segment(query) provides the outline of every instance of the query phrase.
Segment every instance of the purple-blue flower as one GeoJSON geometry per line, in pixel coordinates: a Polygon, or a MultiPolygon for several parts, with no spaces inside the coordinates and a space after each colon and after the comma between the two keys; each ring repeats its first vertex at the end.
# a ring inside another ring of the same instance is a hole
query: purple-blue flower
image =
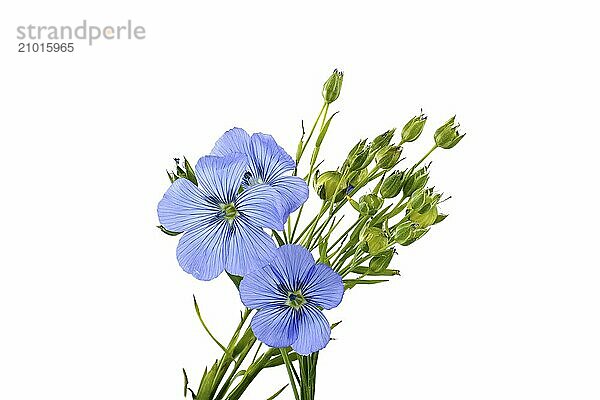
{"type": "Polygon", "coordinates": [[[285,173],[295,168],[295,162],[289,154],[275,142],[274,138],[270,135],[259,133],[255,133],[251,136],[244,130],[240,128],[234,128],[224,133],[216,143],[211,154],[218,156],[225,156],[234,153],[246,154],[248,158],[248,170],[243,183],[246,187],[265,183],[271,186],[278,194],[284,211],[282,221],[286,221],[289,215],[297,209],[308,199],[309,191],[307,184],[303,179],[295,176],[286,176],[285,173]]]}
{"type": "Polygon", "coordinates": [[[274,256],[276,247],[272,239],[262,228],[283,229],[283,224],[280,217],[282,212],[272,188],[265,184],[251,186],[242,190],[242,180],[247,169],[247,157],[242,154],[234,154],[223,157],[209,156],[200,158],[195,168],[198,186],[186,179],[177,179],[167,191],[158,205],[158,214],[160,222],[167,230],[178,232],[184,232],[177,247],[177,258],[180,265],[184,270],[200,280],[210,280],[216,277],[224,270],[236,275],[243,276],[253,268],[267,264],[274,256]]]}
{"type": "Polygon", "coordinates": [[[256,337],[264,343],[272,347],[281,348],[291,346],[298,354],[306,355],[324,348],[330,340],[330,325],[320,308],[331,309],[340,304],[345,289],[341,277],[327,265],[315,262],[309,251],[302,246],[294,245],[285,245],[278,248],[274,257],[270,263],[262,268],[256,269],[244,277],[239,288],[241,299],[246,307],[258,310],[252,319],[251,326],[256,337]]]}

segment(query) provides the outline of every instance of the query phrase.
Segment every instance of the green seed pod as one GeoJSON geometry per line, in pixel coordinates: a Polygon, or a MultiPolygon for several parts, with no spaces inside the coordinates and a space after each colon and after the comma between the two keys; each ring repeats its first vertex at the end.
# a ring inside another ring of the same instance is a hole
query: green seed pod
{"type": "Polygon", "coordinates": [[[438,216],[438,211],[437,206],[430,206],[427,210],[423,211],[419,211],[415,210],[410,211],[408,215],[410,220],[415,223],[419,225],[420,228],[427,228],[435,223],[438,216]]]}
{"type": "Polygon", "coordinates": [[[369,254],[374,255],[380,253],[387,248],[388,244],[388,240],[384,233],[382,229],[374,227],[366,227],[361,234],[361,239],[366,245],[367,250],[369,254]]]}
{"type": "Polygon", "coordinates": [[[362,183],[364,183],[366,179],[368,176],[368,170],[367,168],[363,168],[362,170],[356,171],[351,172],[348,176],[348,182],[351,187],[355,187],[362,183]]]}
{"type": "Polygon", "coordinates": [[[412,194],[418,190],[423,188],[427,183],[429,177],[426,166],[416,171],[409,175],[404,179],[403,188],[403,195],[407,197],[412,196],[412,194]]]}
{"type": "Polygon", "coordinates": [[[376,157],[377,166],[384,170],[388,170],[394,167],[398,162],[400,158],[402,151],[402,147],[393,145],[382,149],[377,153],[376,157]]]}
{"type": "Polygon", "coordinates": [[[332,200],[335,196],[334,202],[339,202],[344,198],[347,186],[347,184],[342,181],[342,174],[337,171],[327,171],[317,177],[314,184],[315,189],[322,200],[332,200]]]}
{"type": "Polygon", "coordinates": [[[389,145],[390,142],[393,137],[395,131],[395,127],[394,129],[389,130],[384,133],[377,136],[371,143],[371,149],[374,151],[378,151],[383,148],[389,145]]]}
{"type": "Polygon", "coordinates": [[[404,171],[396,171],[387,177],[386,177],[382,184],[379,192],[382,198],[393,198],[397,196],[402,190],[403,185],[404,171]]]}
{"type": "Polygon", "coordinates": [[[404,245],[411,239],[413,231],[415,228],[413,223],[409,221],[402,223],[395,229],[394,236],[394,241],[400,245],[404,245]]]}
{"type": "Polygon", "coordinates": [[[375,215],[380,208],[383,204],[383,200],[374,194],[368,194],[360,197],[359,202],[359,210],[361,214],[366,215],[375,215]]]}
{"type": "Polygon", "coordinates": [[[369,266],[369,270],[377,273],[383,271],[388,268],[389,264],[390,264],[393,257],[394,253],[393,249],[389,249],[374,257],[370,261],[369,266]]]}
{"type": "Polygon", "coordinates": [[[421,134],[423,130],[427,117],[422,113],[418,116],[414,117],[406,123],[402,130],[401,135],[403,142],[412,142],[416,140],[421,134]]]}
{"type": "Polygon", "coordinates": [[[455,146],[465,135],[459,135],[458,130],[459,124],[455,124],[455,115],[447,121],[447,122],[437,129],[434,135],[435,142],[437,146],[445,149],[449,149],[455,146]]]}
{"type": "Polygon", "coordinates": [[[339,97],[341,90],[343,79],[343,72],[339,71],[335,69],[331,76],[327,80],[323,86],[322,96],[325,102],[329,104],[335,101],[339,97]]]}

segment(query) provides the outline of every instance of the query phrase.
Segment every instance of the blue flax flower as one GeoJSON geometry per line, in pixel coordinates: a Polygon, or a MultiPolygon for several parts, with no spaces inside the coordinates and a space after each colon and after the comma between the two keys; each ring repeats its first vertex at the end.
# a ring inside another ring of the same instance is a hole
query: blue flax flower
{"type": "Polygon", "coordinates": [[[256,269],[244,277],[239,288],[241,300],[247,307],[258,310],[252,319],[251,326],[256,337],[269,346],[279,348],[291,346],[298,354],[306,355],[324,348],[330,340],[330,325],[320,308],[329,309],[336,307],[342,300],[344,289],[341,277],[327,265],[315,262],[309,251],[303,247],[296,245],[285,245],[278,248],[272,261],[265,267],[256,269]]]}
{"type": "Polygon", "coordinates": [[[248,158],[248,169],[243,184],[249,186],[266,183],[274,189],[278,195],[283,208],[282,221],[286,221],[289,215],[297,209],[308,199],[309,191],[307,184],[303,179],[295,176],[286,176],[285,173],[295,169],[295,162],[289,154],[277,144],[272,136],[260,133],[255,133],[251,136],[244,130],[240,128],[234,128],[224,133],[216,143],[211,154],[218,156],[225,156],[234,153],[246,154],[248,158]]]}
{"type": "Polygon", "coordinates": [[[200,159],[195,168],[198,186],[183,178],[176,180],[167,191],[158,205],[158,214],[160,222],[166,229],[177,232],[184,232],[177,247],[177,258],[180,265],[184,270],[200,280],[210,280],[216,277],[224,270],[236,275],[244,276],[255,266],[267,264],[274,256],[276,247],[272,239],[262,228],[282,229],[281,212],[272,190],[268,185],[257,185],[241,190],[241,183],[247,168],[247,158],[242,153],[223,157],[207,156],[200,159]]]}

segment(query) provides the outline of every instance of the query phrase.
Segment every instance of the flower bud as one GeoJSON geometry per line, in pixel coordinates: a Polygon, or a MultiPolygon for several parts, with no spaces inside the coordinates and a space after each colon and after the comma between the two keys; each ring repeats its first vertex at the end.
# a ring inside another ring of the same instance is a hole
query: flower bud
{"type": "Polygon", "coordinates": [[[403,186],[403,182],[404,172],[400,171],[395,171],[384,180],[381,187],[379,192],[382,198],[393,198],[397,196],[401,191],[403,186]]]}
{"type": "Polygon", "coordinates": [[[400,245],[404,245],[411,239],[414,228],[413,223],[409,221],[402,223],[396,227],[394,234],[394,241],[400,245]]]}
{"type": "Polygon", "coordinates": [[[406,197],[412,196],[413,193],[420,189],[424,188],[427,183],[429,177],[426,166],[416,171],[409,175],[404,179],[403,188],[403,195],[406,197]]]}
{"type": "Polygon", "coordinates": [[[445,149],[449,149],[455,146],[465,135],[459,135],[458,130],[459,124],[454,125],[455,121],[455,115],[447,121],[447,122],[437,129],[434,135],[434,138],[437,146],[445,149]]]}
{"type": "Polygon", "coordinates": [[[315,189],[322,200],[330,200],[334,199],[334,202],[340,202],[344,197],[347,186],[346,182],[342,182],[342,174],[337,171],[327,171],[317,177],[314,184],[315,189]]]}
{"type": "Polygon", "coordinates": [[[372,160],[370,157],[370,148],[367,146],[365,149],[359,152],[351,158],[348,159],[349,171],[356,171],[365,168],[369,165],[372,160]]]}
{"type": "Polygon", "coordinates": [[[383,271],[387,269],[393,257],[394,253],[393,249],[389,249],[374,257],[370,261],[369,266],[369,270],[377,273],[383,271]]]}
{"type": "Polygon", "coordinates": [[[174,158],[175,166],[175,171],[167,171],[168,176],[171,183],[180,178],[184,178],[187,179],[196,185],[198,184],[194,171],[188,160],[184,157],[183,163],[181,163],[179,158],[174,158]]]}
{"type": "Polygon", "coordinates": [[[366,227],[361,233],[361,239],[364,243],[366,248],[365,250],[370,254],[373,255],[380,253],[387,248],[388,244],[388,240],[384,233],[382,229],[374,227],[366,227]]]}
{"type": "Polygon", "coordinates": [[[396,128],[392,128],[394,129],[389,130],[384,133],[377,136],[371,143],[371,149],[374,151],[378,151],[384,147],[388,146],[392,139],[396,128]]]}
{"type": "Polygon", "coordinates": [[[367,168],[363,168],[363,169],[356,171],[351,172],[348,176],[348,182],[349,186],[353,188],[366,181],[367,178],[369,173],[367,168]]]}
{"type": "Polygon", "coordinates": [[[329,104],[335,101],[339,97],[342,85],[343,79],[343,72],[339,71],[335,69],[331,76],[327,80],[323,86],[322,94],[325,102],[329,104]]]}
{"type": "Polygon", "coordinates": [[[399,161],[402,151],[402,147],[393,145],[382,149],[378,152],[376,156],[377,166],[384,170],[388,170],[394,167],[399,161]]]}
{"type": "Polygon", "coordinates": [[[376,214],[383,204],[383,200],[374,194],[368,194],[360,197],[359,202],[359,212],[363,215],[369,215],[371,216],[376,214]]]}
{"type": "Polygon", "coordinates": [[[401,136],[403,142],[412,142],[416,140],[421,134],[423,130],[427,117],[422,113],[418,116],[414,117],[406,123],[402,130],[401,136]]]}

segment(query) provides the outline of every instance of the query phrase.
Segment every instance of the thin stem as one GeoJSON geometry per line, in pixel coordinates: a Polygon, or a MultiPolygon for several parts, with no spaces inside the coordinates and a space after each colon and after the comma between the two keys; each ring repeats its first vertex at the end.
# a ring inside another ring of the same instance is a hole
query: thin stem
{"type": "Polygon", "coordinates": [[[211,332],[205,323],[201,315],[198,304],[196,300],[195,295],[193,295],[195,310],[198,317],[203,327],[213,341],[221,348],[223,352],[229,356],[231,358],[232,358],[230,354],[223,344],[221,344],[211,332]]]}
{"type": "Polygon", "coordinates": [[[413,170],[425,160],[434,150],[438,147],[437,144],[436,144],[412,167],[413,170]]]}
{"type": "Polygon", "coordinates": [[[287,349],[285,348],[281,348],[280,351],[286,367],[291,385],[294,393],[294,396],[296,400],[300,400],[300,399],[294,376],[292,372],[293,367],[290,360],[288,356],[287,349]]]}

